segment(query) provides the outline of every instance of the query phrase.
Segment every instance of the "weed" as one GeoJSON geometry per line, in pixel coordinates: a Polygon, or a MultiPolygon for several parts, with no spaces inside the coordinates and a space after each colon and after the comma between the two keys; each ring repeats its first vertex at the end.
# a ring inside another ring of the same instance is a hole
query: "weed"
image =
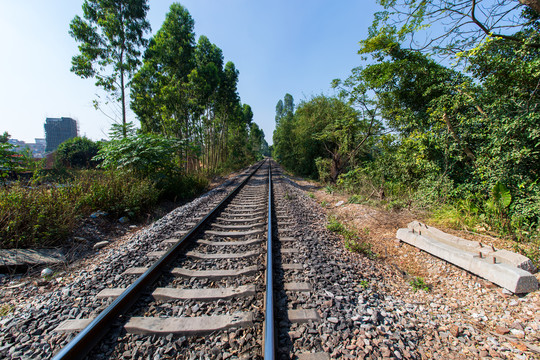
{"type": "Polygon", "coordinates": [[[372,247],[369,243],[361,241],[358,237],[350,238],[346,237],[345,242],[345,248],[348,250],[352,252],[359,253],[366,255],[368,258],[373,259],[377,258],[377,254],[376,254],[372,251],[372,247]]]}
{"type": "MultiPolygon", "coordinates": [[[[344,237],[344,245],[346,249],[352,252],[361,253],[372,259],[376,258],[377,256],[372,250],[371,244],[363,241],[352,231],[348,229],[333,216],[329,218],[329,222],[327,226],[328,230],[339,234],[344,237]]],[[[369,234],[369,229],[368,228],[367,234],[369,234]]],[[[364,234],[366,231],[364,228],[364,234]]]]}
{"type": "Polygon", "coordinates": [[[0,317],[1,317],[5,316],[11,313],[14,309],[14,307],[10,304],[5,303],[0,306],[0,317]]]}
{"type": "Polygon", "coordinates": [[[431,289],[430,285],[426,284],[423,278],[419,277],[414,277],[409,283],[415,292],[419,290],[422,290],[426,292],[429,292],[431,289]]]}
{"type": "Polygon", "coordinates": [[[285,201],[286,200],[290,200],[294,198],[287,192],[289,191],[287,191],[284,196],[285,201]]]}
{"type": "Polygon", "coordinates": [[[329,194],[333,194],[336,190],[334,186],[328,185],[326,186],[325,187],[325,191],[329,194]]]}
{"type": "Polygon", "coordinates": [[[365,289],[366,288],[370,287],[369,286],[369,282],[366,280],[361,280],[360,282],[360,286],[365,289]]]}
{"type": "Polygon", "coordinates": [[[310,198],[314,199],[315,197],[315,195],[313,193],[309,192],[308,195],[310,198]]]}
{"type": "Polygon", "coordinates": [[[361,195],[353,195],[348,198],[348,203],[353,204],[359,204],[363,202],[363,199],[361,195]]]}
{"type": "Polygon", "coordinates": [[[322,208],[323,207],[325,207],[329,204],[327,202],[323,200],[321,203],[322,208]]]}
{"type": "Polygon", "coordinates": [[[327,226],[327,229],[330,231],[342,234],[345,230],[345,228],[343,224],[338,221],[337,220],[337,219],[333,217],[329,217],[329,222],[327,226]]]}

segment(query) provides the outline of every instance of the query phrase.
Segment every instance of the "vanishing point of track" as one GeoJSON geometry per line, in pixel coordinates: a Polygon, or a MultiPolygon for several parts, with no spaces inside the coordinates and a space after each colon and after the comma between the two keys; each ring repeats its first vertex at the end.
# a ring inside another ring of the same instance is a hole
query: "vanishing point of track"
{"type": "MultiPolygon", "coordinates": [[[[288,310],[286,304],[274,304],[274,292],[311,292],[310,284],[302,282],[283,283],[283,278],[274,276],[286,272],[303,272],[303,266],[291,260],[298,251],[294,246],[294,239],[287,234],[289,223],[288,210],[278,201],[285,196],[279,186],[273,186],[272,178],[280,175],[276,172],[272,175],[272,161],[266,160],[255,165],[242,182],[214,208],[205,213],[199,213],[199,222],[183,224],[185,228],[177,230],[174,238],[159,239],[161,250],[148,253],[143,261],[146,265],[127,269],[124,274],[129,280],[117,288],[106,288],[96,297],[111,299],[111,303],[93,319],[72,319],[61,323],[56,332],[79,332],[53,359],[79,359],[88,354],[92,357],[99,353],[99,342],[109,341],[120,332],[142,336],[171,339],[178,336],[221,336],[226,329],[245,328],[250,331],[245,340],[250,350],[250,358],[286,359],[291,357],[283,343],[287,335],[282,327],[284,315],[288,323],[315,322],[321,320],[314,309],[299,308],[288,310]],[[203,316],[189,316],[203,308],[203,316]],[[183,316],[174,316],[181,311],[183,316]]],[[[329,355],[321,353],[311,353],[298,356],[302,359],[326,359],[329,355]]],[[[184,358],[181,348],[170,358],[184,358]]],[[[217,348],[213,354],[216,358],[226,350],[217,348]]],[[[121,357],[122,350],[117,350],[108,357],[121,357]]]]}

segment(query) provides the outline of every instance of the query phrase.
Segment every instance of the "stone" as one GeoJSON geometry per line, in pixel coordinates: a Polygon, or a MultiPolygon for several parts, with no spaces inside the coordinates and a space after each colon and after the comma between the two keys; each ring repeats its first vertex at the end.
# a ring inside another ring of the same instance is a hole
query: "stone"
{"type": "Polygon", "coordinates": [[[93,249],[96,250],[100,249],[108,245],[110,243],[107,241],[100,241],[102,242],[98,242],[94,244],[93,249]]]}
{"type": "Polygon", "coordinates": [[[501,335],[505,335],[509,333],[511,331],[507,328],[499,325],[498,327],[497,325],[495,329],[496,333],[497,333],[501,335]]]}
{"type": "Polygon", "coordinates": [[[44,268],[41,272],[41,277],[46,277],[50,276],[54,273],[52,269],[48,268],[44,268]]]}

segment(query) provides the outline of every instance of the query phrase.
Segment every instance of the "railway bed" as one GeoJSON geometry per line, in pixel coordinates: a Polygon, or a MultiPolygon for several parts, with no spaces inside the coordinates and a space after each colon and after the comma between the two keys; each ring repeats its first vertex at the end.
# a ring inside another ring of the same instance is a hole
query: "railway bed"
{"type": "MultiPolygon", "coordinates": [[[[402,300],[411,292],[406,279],[396,268],[345,250],[342,239],[325,229],[327,216],[298,183],[281,174],[280,169],[272,164],[273,212],[271,221],[274,283],[273,289],[276,359],[372,359],[385,358],[408,359],[433,358],[476,358],[485,353],[502,358],[530,358],[510,345],[494,343],[492,336],[457,318],[458,332],[451,332],[445,326],[456,313],[441,312],[428,304],[402,300]]],[[[221,214],[215,214],[212,223],[199,231],[196,238],[169,264],[161,277],[139,297],[132,307],[117,318],[96,347],[89,352],[88,359],[254,359],[264,357],[265,284],[267,224],[265,212],[268,199],[267,165],[263,165],[243,191],[245,198],[231,201],[221,214]],[[193,334],[183,333],[141,334],[142,330],[125,329],[133,318],[198,318],[231,315],[236,313],[251,313],[245,322],[222,330],[193,334]],[[225,271],[248,268],[247,274],[199,276],[201,271],[225,271]],[[206,254],[244,255],[240,258],[206,259],[206,254]],[[178,298],[170,299],[170,290],[178,298]]],[[[246,178],[247,171],[236,179],[175,210],[125,241],[118,241],[101,250],[83,266],[63,272],[43,286],[23,282],[0,289],[2,296],[18,296],[18,304],[11,313],[0,318],[0,357],[10,359],[50,359],[74,339],[76,333],[59,333],[54,330],[65,320],[95,318],[112,303],[122,288],[129,287],[161,252],[169,249],[174,240],[184,236],[239,183],[246,178]]],[[[433,294],[435,303],[440,303],[439,294],[433,294]]]]}
{"type": "MultiPolygon", "coordinates": [[[[273,201],[272,196],[270,161],[265,161],[256,168],[239,187],[202,219],[200,211],[195,218],[196,222],[185,223],[174,232],[174,237],[161,237],[149,252],[134,263],[96,295],[96,302],[101,302],[99,309],[105,308],[95,317],[64,320],[54,331],[58,333],[79,333],[53,359],[79,358],[82,352],[89,352],[89,358],[137,358],[149,353],[172,358],[292,358],[286,346],[277,347],[288,335],[286,326],[278,326],[274,335],[274,296],[270,290],[276,289],[281,299],[279,323],[317,323],[321,320],[316,308],[302,308],[296,301],[292,308],[285,309],[287,295],[291,293],[311,293],[312,287],[303,274],[304,268],[293,257],[301,251],[294,244],[294,239],[288,236],[292,226],[287,209],[282,204],[284,198],[281,189],[276,190],[277,197],[273,201]],[[273,250],[280,255],[276,258],[265,250],[275,236],[273,250]],[[283,273],[295,273],[293,282],[283,282],[283,273]],[[278,269],[280,276],[272,286],[272,268],[278,269]],[[163,267],[158,270],[161,274],[157,280],[151,271],[164,263],[163,267]],[[148,277],[153,279],[140,286],[148,277]],[[276,206],[272,212],[273,202],[276,206]]],[[[298,356],[303,359],[329,359],[328,353],[311,351],[298,356]]]]}

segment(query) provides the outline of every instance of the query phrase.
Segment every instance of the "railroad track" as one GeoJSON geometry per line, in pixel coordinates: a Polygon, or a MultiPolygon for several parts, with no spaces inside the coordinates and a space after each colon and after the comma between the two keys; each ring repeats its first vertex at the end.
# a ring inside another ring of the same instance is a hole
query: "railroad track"
{"type": "MultiPolygon", "coordinates": [[[[56,328],[57,332],[78,334],[53,359],[92,358],[138,358],[144,354],[141,348],[151,348],[157,358],[200,359],[244,358],[287,359],[293,357],[291,350],[295,337],[290,334],[291,324],[319,322],[320,318],[315,308],[309,308],[309,296],[312,286],[307,280],[302,263],[298,261],[300,249],[292,233],[291,211],[283,200],[288,196],[280,182],[281,175],[269,159],[258,164],[242,183],[214,208],[208,212],[200,210],[196,223],[187,223],[177,230],[174,237],[164,237],[154,244],[154,249],[138,262],[137,266],[128,268],[121,277],[117,277],[96,296],[96,302],[103,302],[105,309],[94,318],[66,320],[56,328]]],[[[326,359],[329,355],[319,352],[295,355],[298,359],[326,359]]]]}

